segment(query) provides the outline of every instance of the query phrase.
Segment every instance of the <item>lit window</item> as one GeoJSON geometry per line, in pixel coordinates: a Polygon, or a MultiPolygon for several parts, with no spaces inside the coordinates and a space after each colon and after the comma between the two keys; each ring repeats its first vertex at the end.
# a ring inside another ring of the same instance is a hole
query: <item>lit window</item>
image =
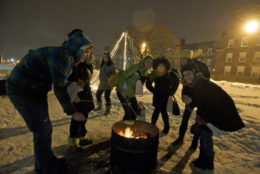
{"type": "Polygon", "coordinates": [[[228,42],[228,48],[234,48],[234,39],[230,39],[228,42]]]}
{"type": "Polygon", "coordinates": [[[193,50],[189,50],[190,52],[190,58],[193,58],[194,53],[193,50]]]}
{"type": "Polygon", "coordinates": [[[246,62],[246,54],[248,53],[244,52],[240,52],[239,61],[240,62],[246,62]]]}
{"type": "Polygon", "coordinates": [[[248,45],[248,38],[243,38],[241,42],[241,47],[247,47],[248,45]]]}
{"type": "Polygon", "coordinates": [[[255,52],[254,61],[259,62],[260,62],[260,52],[258,51],[259,52],[255,52]]]}
{"type": "Polygon", "coordinates": [[[251,72],[251,77],[259,78],[257,77],[259,77],[260,67],[253,66],[251,72]]]}
{"type": "Polygon", "coordinates": [[[203,50],[202,49],[198,49],[198,56],[199,56],[203,54],[203,50]]]}
{"type": "Polygon", "coordinates": [[[232,62],[233,53],[227,53],[226,62],[232,62]]]}
{"type": "Polygon", "coordinates": [[[207,59],[207,65],[210,66],[211,64],[211,59],[207,59]]]}
{"type": "Polygon", "coordinates": [[[224,75],[230,75],[231,73],[231,66],[225,66],[224,71],[224,75]]]}
{"type": "Polygon", "coordinates": [[[244,74],[244,72],[245,66],[238,66],[237,69],[237,76],[243,76],[244,74]]]}
{"type": "Polygon", "coordinates": [[[209,48],[207,52],[208,55],[212,55],[212,50],[214,49],[210,48],[209,48]]]}

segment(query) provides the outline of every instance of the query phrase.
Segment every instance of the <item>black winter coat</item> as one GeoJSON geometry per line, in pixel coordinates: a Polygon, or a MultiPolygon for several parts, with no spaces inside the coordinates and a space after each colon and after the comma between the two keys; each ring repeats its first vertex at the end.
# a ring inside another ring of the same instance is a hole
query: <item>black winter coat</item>
{"type": "Polygon", "coordinates": [[[73,103],[74,106],[77,111],[83,113],[87,118],[89,112],[94,109],[94,103],[90,85],[90,76],[89,71],[92,75],[93,73],[93,66],[85,63],[80,63],[80,64],[76,66],[73,70],[73,72],[69,77],[69,81],[73,82],[78,80],[79,79],[85,81],[86,86],[85,84],[84,90],[78,93],[78,96],[82,101],[78,103],[74,102],[73,103]]]}
{"type": "Polygon", "coordinates": [[[153,93],[153,106],[157,107],[162,106],[167,106],[168,97],[174,95],[179,85],[179,78],[172,72],[168,72],[167,74],[161,77],[156,78],[152,81],[149,77],[146,82],[146,87],[149,91],[153,93]],[[153,81],[155,83],[154,88],[152,85],[153,81]]]}
{"type": "Polygon", "coordinates": [[[205,121],[212,124],[221,130],[228,131],[235,131],[245,127],[245,126],[240,117],[237,110],[235,105],[231,97],[220,87],[214,83],[207,79],[199,77],[196,77],[196,78],[192,87],[191,86],[193,97],[192,95],[193,102],[197,108],[197,114],[201,116],[205,121]]]}

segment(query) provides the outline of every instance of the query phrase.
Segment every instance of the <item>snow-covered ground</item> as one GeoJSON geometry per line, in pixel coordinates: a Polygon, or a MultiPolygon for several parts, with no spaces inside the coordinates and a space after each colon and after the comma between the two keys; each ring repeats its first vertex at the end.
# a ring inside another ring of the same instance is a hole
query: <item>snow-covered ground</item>
{"type": "Polygon", "coordinates": [[[2,64],[0,64],[0,70],[12,70],[13,69],[14,65],[2,64]]]}
{"type": "MultiPolygon", "coordinates": [[[[218,84],[229,93],[235,102],[241,116],[247,128],[231,133],[226,133],[220,138],[214,138],[215,162],[214,174],[253,174],[260,173],[260,86],[220,81],[216,84],[218,84]]],[[[0,173],[32,173],[33,169],[33,148],[32,135],[28,130],[23,120],[19,114],[14,108],[6,96],[0,96],[0,173]]],[[[195,153],[190,153],[188,149],[191,143],[191,133],[187,131],[184,144],[179,148],[174,151],[168,152],[167,149],[171,142],[177,138],[179,127],[181,120],[181,116],[176,116],[170,115],[170,124],[171,128],[168,135],[160,139],[158,154],[158,171],[165,173],[184,173],[188,174],[193,173],[189,165],[192,160],[198,157],[199,148],[195,153]]],[[[111,135],[111,128],[114,123],[120,121],[123,116],[123,110],[119,101],[114,91],[112,93],[112,113],[108,116],[103,116],[104,109],[98,112],[91,112],[87,123],[88,137],[94,140],[94,144],[108,140],[111,135]]],[[[69,129],[70,118],[63,113],[62,109],[53,92],[50,92],[48,96],[49,106],[49,111],[53,126],[52,144],[53,150],[59,157],[68,151],[66,146],[69,129]]],[[[144,101],[146,108],[146,118],[149,122],[153,111],[152,102],[152,95],[146,90],[143,96],[138,96],[139,100],[144,101]]],[[[85,164],[82,158],[84,166],[88,166],[91,160],[98,160],[99,154],[98,152],[86,157],[85,164]]],[[[185,105],[180,100],[181,85],[177,92],[176,96],[182,113],[185,105]]],[[[156,124],[160,130],[164,127],[161,116],[156,124]]],[[[103,169],[97,170],[85,173],[104,173],[103,169]]],[[[194,111],[192,117],[189,123],[189,127],[194,121],[194,111]]],[[[85,167],[79,164],[78,168],[85,167]]],[[[79,172],[80,173],[84,173],[84,169],[79,172]]]]}

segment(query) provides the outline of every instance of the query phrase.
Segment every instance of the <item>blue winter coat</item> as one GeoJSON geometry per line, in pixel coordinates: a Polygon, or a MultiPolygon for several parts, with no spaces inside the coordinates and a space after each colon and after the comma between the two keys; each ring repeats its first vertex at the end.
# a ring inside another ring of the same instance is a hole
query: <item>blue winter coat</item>
{"type": "Polygon", "coordinates": [[[81,32],[76,32],[70,36],[67,42],[63,46],[57,47],[44,47],[29,51],[21,60],[19,64],[17,64],[11,73],[8,79],[8,84],[16,93],[25,97],[37,100],[46,98],[48,92],[52,89],[53,84],[55,94],[63,108],[65,113],[69,115],[73,114],[75,112],[71,103],[69,97],[67,93],[66,88],[68,77],[71,73],[74,65],[78,63],[80,58],[76,56],[78,51],[81,46],[86,45],[90,46],[91,44],[90,40],[81,32]]]}

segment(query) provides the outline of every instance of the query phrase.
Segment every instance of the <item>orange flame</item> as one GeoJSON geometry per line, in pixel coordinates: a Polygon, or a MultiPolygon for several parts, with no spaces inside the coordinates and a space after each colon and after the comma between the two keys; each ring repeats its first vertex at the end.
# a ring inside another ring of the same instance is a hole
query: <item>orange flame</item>
{"type": "Polygon", "coordinates": [[[134,134],[132,133],[134,133],[133,129],[132,131],[130,127],[128,127],[123,131],[125,132],[121,131],[118,133],[118,134],[127,138],[134,138],[134,134]]]}

